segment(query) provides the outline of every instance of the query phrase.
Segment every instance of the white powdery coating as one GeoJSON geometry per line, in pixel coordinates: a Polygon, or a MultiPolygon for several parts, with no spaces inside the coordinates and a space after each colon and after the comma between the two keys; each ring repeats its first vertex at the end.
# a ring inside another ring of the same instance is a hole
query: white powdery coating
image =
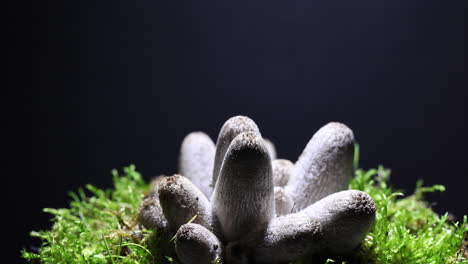
{"type": "Polygon", "coordinates": [[[286,188],[287,193],[291,196],[295,203],[294,210],[300,210],[328,195],[338,191],[347,189],[352,172],[354,149],[354,136],[352,131],[346,125],[335,122],[331,122],[324,126],[316,132],[305,148],[295,165],[293,174],[286,188]]]}
{"type": "Polygon", "coordinates": [[[358,246],[370,229],[374,221],[376,209],[373,201],[367,193],[355,190],[348,190],[335,193],[324,198],[303,210],[302,213],[320,223],[323,228],[323,243],[327,244],[325,251],[334,255],[343,255],[348,254],[358,246]]]}
{"type": "Polygon", "coordinates": [[[227,120],[222,127],[218,136],[216,144],[216,150],[215,154],[213,171],[212,176],[212,185],[214,186],[216,183],[226,152],[230,145],[232,140],[238,135],[243,132],[254,132],[260,135],[260,132],[258,127],[253,120],[245,116],[234,116],[227,120]]]}
{"type": "Polygon", "coordinates": [[[292,199],[288,196],[282,187],[279,187],[275,186],[274,189],[275,204],[276,216],[280,216],[285,215],[291,213],[293,207],[293,203],[292,199]]]}
{"type": "Polygon", "coordinates": [[[167,177],[160,183],[159,192],[159,198],[164,215],[167,220],[171,230],[175,231],[182,225],[186,223],[196,215],[196,219],[192,222],[200,224],[211,230],[212,228],[212,222],[210,204],[208,200],[202,192],[186,178],[180,175],[176,175],[167,177]]]}
{"type": "Polygon", "coordinates": [[[291,161],[284,159],[277,159],[272,162],[273,174],[273,181],[275,186],[286,186],[294,170],[294,165],[291,161]]]}
{"type": "Polygon", "coordinates": [[[247,233],[254,231],[261,228],[274,216],[275,212],[271,160],[263,140],[259,135],[253,132],[245,132],[238,135],[232,142],[227,152],[211,199],[213,214],[219,222],[222,236],[225,241],[232,241],[238,239],[247,233]]]}
{"type": "Polygon", "coordinates": [[[204,193],[208,199],[211,195],[212,189],[211,185],[213,168],[215,151],[215,145],[209,136],[202,132],[192,132],[185,137],[182,143],[179,158],[179,173],[189,179],[204,193]]]}
{"type": "Polygon", "coordinates": [[[275,160],[277,157],[277,153],[276,148],[272,141],[268,139],[264,138],[265,144],[267,148],[269,153],[270,153],[271,160],[275,160]]]}
{"type": "Polygon", "coordinates": [[[203,226],[197,224],[189,223],[180,227],[176,234],[175,244],[175,248],[178,258],[184,264],[212,264],[217,259],[222,260],[222,247],[221,243],[216,236],[203,226]]]}

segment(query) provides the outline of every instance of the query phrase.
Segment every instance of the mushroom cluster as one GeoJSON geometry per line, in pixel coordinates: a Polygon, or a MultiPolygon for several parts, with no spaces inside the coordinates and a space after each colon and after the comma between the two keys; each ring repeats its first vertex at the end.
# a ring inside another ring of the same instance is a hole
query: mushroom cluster
{"type": "Polygon", "coordinates": [[[356,248],[369,230],[374,220],[375,208],[373,200],[364,191],[346,190],[353,172],[354,142],[353,131],[343,124],[332,122],[319,129],[313,136],[295,164],[285,159],[277,159],[274,145],[263,137],[254,121],[244,116],[235,116],[226,121],[222,127],[215,145],[208,135],[201,132],[193,132],[186,136],[181,147],[179,161],[179,175],[157,177],[152,183],[151,194],[144,199],[140,208],[139,221],[144,227],[167,230],[175,234],[175,251],[180,261],[185,264],[222,263],[286,263],[312,255],[347,255],[356,248]]]}

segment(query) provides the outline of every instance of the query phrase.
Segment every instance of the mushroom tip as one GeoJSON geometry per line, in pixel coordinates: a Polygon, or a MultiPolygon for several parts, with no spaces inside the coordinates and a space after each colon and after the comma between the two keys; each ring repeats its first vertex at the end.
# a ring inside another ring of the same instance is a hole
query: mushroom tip
{"type": "Polygon", "coordinates": [[[237,116],[233,116],[229,118],[226,122],[250,122],[252,119],[245,115],[235,115],[237,116]]]}
{"type": "Polygon", "coordinates": [[[345,124],[341,122],[335,121],[331,121],[333,122],[329,122],[324,126],[327,127],[333,127],[335,129],[350,130],[350,128],[345,124]]]}
{"type": "Polygon", "coordinates": [[[176,252],[179,258],[184,264],[201,263],[212,263],[217,259],[221,259],[222,252],[221,251],[221,244],[217,237],[206,228],[197,224],[189,223],[181,226],[176,233],[175,246],[176,252]]]}
{"type": "Polygon", "coordinates": [[[376,210],[375,204],[373,200],[366,192],[355,190],[350,190],[351,196],[352,197],[351,201],[353,201],[349,204],[349,208],[353,210],[355,214],[367,215],[371,215],[375,214],[376,210]]]}
{"type": "Polygon", "coordinates": [[[163,214],[161,206],[157,194],[153,193],[148,196],[144,198],[140,205],[138,213],[137,219],[139,223],[147,228],[154,229],[160,229],[165,230],[166,226],[167,226],[167,222],[163,214]]]}
{"type": "Polygon", "coordinates": [[[318,132],[324,132],[328,134],[333,135],[338,138],[342,139],[344,143],[354,143],[354,134],[351,128],[350,128],[346,125],[344,123],[338,122],[329,122],[329,123],[322,127],[318,132]]]}
{"type": "Polygon", "coordinates": [[[243,132],[252,131],[261,135],[258,127],[253,120],[245,116],[234,116],[227,120],[223,125],[219,133],[216,143],[216,148],[214,162],[212,177],[212,184],[215,185],[218,177],[219,172],[225,156],[226,152],[234,139],[238,135],[243,132]]]}
{"type": "Polygon", "coordinates": [[[159,192],[161,192],[161,190],[164,190],[173,185],[181,181],[184,181],[185,177],[182,176],[178,174],[175,174],[171,176],[168,176],[162,179],[159,186],[159,192]]]}
{"type": "Polygon", "coordinates": [[[269,153],[265,143],[259,134],[251,131],[247,131],[249,132],[243,132],[236,136],[232,142],[231,141],[230,147],[232,151],[248,150],[248,149],[252,150],[256,150],[260,152],[264,152],[265,154],[269,155],[269,153]]]}
{"type": "Polygon", "coordinates": [[[239,132],[248,131],[254,131],[258,132],[259,131],[258,127],[254,121],[250,118],[246,116],[239,115],[230,118],[225,122],[221,130],[224,131],[231,131],[238,135],[239,132]]]}
{"type": "Polygon", "coordinates": [[[189,132],[191,133],[187,134],[183,140],[183,142],[195,140],[207,140],[211,141],[211,139],[205,132],[199,131],[195,131],[193,132],[189,132]]]}

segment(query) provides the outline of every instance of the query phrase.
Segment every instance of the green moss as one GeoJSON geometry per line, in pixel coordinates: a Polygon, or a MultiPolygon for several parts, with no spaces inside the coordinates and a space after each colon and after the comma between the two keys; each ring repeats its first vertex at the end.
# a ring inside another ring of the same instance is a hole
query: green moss
{"type": "Polygon", "coordinates": [[[463,222],[451,224],[447,221],[447,214],[440,216],[429,208],[423,198],[424,193],[446,190],[443,186],[437,185],[430,187],[422,187],[422,180],[417,183],[414,194],[403,198],[403,194],[392,190],[387,184],[390,174],[389,170],[380,167],[376,170],[372,169],[368,171],[358,169],[350,184],[351,188],[367,192],[374,200],[377,209],[376,220],[374,225],[362,244],[356,257],[360,263],[383,263],[387,264],[400,263],[422,264],[433,263],[468,263],[468,259],[462,256],[462,246],[464,234],[467,230],[467,216],[463,217],[463,222]]]}
{"type": "Polygon", "coordinates": [[[38,254],[23,250],[22,255],[25,259],[41,263],[151,263],[158,255],[150,250],[149,241],[157,242],[158,235],[155,231],[139,230],[136,224],[136,217],[139,205],[148,187],[143,181],[139,173],[135,171],[135,166],[124,167],[124,175],[119,175],[116,170],[112,170],[114,188],[110,190],[103,190],[90,185],[86,185],[86,191],[81,189],[76,193],[70,193],[71,199],[70,208],[56,209],[45,208],[44,211],[51,214],[53,225],[50,231],[31,232],[31,236],[39,238],[43,241],[38,254]]]}
{"type": "MultiPolygon", "coordinates": [[[[23,258],[35,263],[166,263],[175,262],[173,254],[165,249],[170,242],[171,235],[142,229],[136,224],[136,216],[140,202],[148,188],[133,165],[123,169],[124,175],[118,175],[117,171],[112,171],[114,188],[106,191],[87,184],[85,191],[81,189],[76,193],[71,193],[70,208],[43,210],[51,214],[53,224],[50,230],[30,233],[33,237],[38,237],[42,242],[39,252],[22,251],[23,258]]],[[[466,256],[466,244],[462,247],[464,234],[467,230],[467,219],[465,215],[462,223],[449,223],[446,215],[440,216],[431,210],[423,199],[424,193],[444,190],[444,186],[422,187],[422,182],[418,182],[414,194],[404,197],[402,193],[393,191],[388,185],[390,172],[382,167],[365,171],[357,168],[355,176],[351,181],[350,188],[365,191],[374,199],[377,209],[376,222],[360,247],[348,262],[380,264],[405,263],[409,264],[448,263],[468,263],[466,256]]],[[[326,263],[342,263],[329,259],[326,263]]]]}

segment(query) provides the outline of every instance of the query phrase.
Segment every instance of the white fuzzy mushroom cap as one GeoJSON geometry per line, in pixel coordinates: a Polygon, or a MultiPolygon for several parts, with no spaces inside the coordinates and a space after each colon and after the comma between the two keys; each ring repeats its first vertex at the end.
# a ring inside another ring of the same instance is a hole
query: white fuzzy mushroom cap
{"type": "Polygon", "coordinates": [[[219,222],[223,237],[227,241],[234,241],[247,233],[262,227],[274,216],[275,212],[271,160],[267,149],[262,138],[257,134],[253,132],[245,132],[240,134],[232,141],[226,154],[211,200],[213,213],[219,222]]]}
{"type": "Polygon", "coordinates": [[[211,185],[214,161],[215,149],[215,145],[209,136],[202,132],[192,132],[185,137],[182,143],[179,158],[179,173],[192,181],[208,198],[211,196],[212,190],[211,185]]]}
{"type": "Polygon", "coordinates": [[[287,193],[291,196],[295,203],[295,210],[300,210],[333,193],[347,189],[353,170],[354,144],[355,142],[352,130],[342,123],[332,122],[319,129],[314,135],[305,148],[295,165],[293,174],[286,188],[287,193]]]}
{"type": "Polygon", "coordinates": [[[260,135],[260,132],[258,127],[253,120],[248,117],[244,116],[234,116],[226,121],[222,127],[219,133],[216,144],[216,150],[214,164],[213,172],[212,176],[213,176],[212,184],[215,185],[226,153],[233,139],[241,133],[246,132],[253,132],[260,135]]]}
{"type": "Polygon", "coordinates": [[[214,234],[204,227],[197,224],[190,223],[181,226],[176,233],[175,247],[178,258],[185,264],[212,264],[215,260],[222,261],[222,244],[214,234]]]}
{"type": "Polygon", "coordinates": [[[188,179],[180,175],[176,175],[167,177],[160,183],[159,190],[159,197],[162,209],[171,229],[175,232],[182,225],[186,223],[196,216],[194,222],[202,225],[209,229],[212,229],[212,221],[210,203],[203,193],[188,179]]]}

